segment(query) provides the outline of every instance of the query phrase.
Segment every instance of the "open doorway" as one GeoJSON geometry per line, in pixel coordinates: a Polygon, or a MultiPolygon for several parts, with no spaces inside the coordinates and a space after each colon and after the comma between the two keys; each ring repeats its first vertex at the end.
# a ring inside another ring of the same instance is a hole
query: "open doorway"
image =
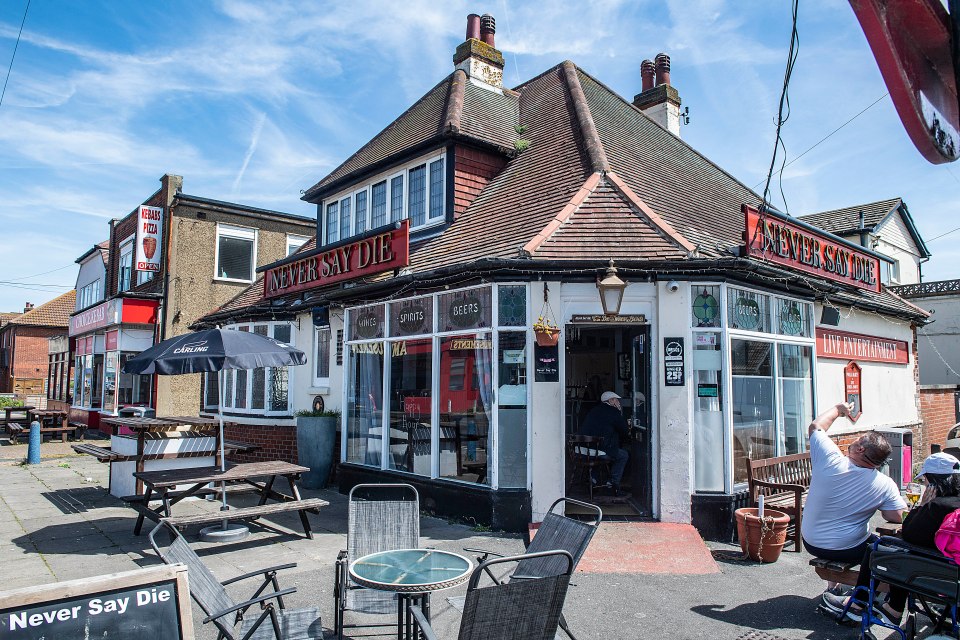
{"type": "MultiPolygon", "coordinates": [[[[652,516],[652,466],[650,388],[651,366],[650,360],[649,325],[604,326],[603,325],[567,325],[565,346],[566,376],[566,436],[579,433],[585,416],[599,403],[602,392],[612,391],[621,396],[621,411],[629,427],[629,437],[622,440],[620,446],[630,454],[621,483],[622,496],[614,496],[607,490],[594,491],[593,502],[603,507],[605,516],[652,516]]],[[[568,497],[590,501],[589,473],[573,464],[572,456],[567,455],[566,492],[568,497]]],[[[601,475],[606,471],[601,468],[596,471],[601,475]]]]}

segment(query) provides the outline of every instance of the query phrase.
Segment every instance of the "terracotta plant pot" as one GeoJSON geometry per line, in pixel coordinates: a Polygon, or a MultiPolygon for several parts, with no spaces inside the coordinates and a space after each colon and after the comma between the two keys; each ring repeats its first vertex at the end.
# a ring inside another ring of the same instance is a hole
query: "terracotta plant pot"
{"type": "Polygon", "coordinates": [[[535,330],[535,338],[538,345],[544,347],[557,345],[559,339],[560,331],[559,327],[545,331],[541,330],[535,330]]]}
{"type": "Polygon", "coordinates": [[[779,557],[786,540],[787,530],[790,519],[788,515],[782,512],[767,508],[761,521],[757,514],[758,508],[742,508],[735,511],[739,541],[744,554],[754,560],[769,563],[775,562],[779,557]]]}

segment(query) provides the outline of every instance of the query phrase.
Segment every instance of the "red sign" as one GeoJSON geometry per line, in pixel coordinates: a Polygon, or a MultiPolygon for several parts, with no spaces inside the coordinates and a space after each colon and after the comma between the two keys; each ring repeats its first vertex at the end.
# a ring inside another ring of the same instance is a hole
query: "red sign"
{"type": "Polygon", "coordinates": [[[855,358],[862,361],[882,362],[893,364],[907,364],[909,360],[909,344],[905,341],[885,338],[830,329],[816,328],[817,346],[817,356],[823,358],[848,359],[855,358]]]}
{"type": "Polygon", "coordinates": [[[853,406],[851,410],[851,417],[856,421],[859,417],[862,411],[861,380],[861,368],[854,362],[850,362],[844,369],[845,401],[853,406]]]}
{"type": "Polygon", "coordinates": [[[116,351],[118,348],[118,338],[119,330],[113,330],[105,332],[105,351],[116,351]]]}
{"type": "Polygon", "coordinates": [[[409,265],[409,223],[404,219],[396,229],[266,270],[264,281],[264,297],[268,298],[391,270],[409,265]]]}
{"type": "Polygon", "coordinates": [[[152,300],[128,298],[123,299],[121,318],[122,323],[127,324],[157,324],[157,312],[159,304],[158,300],[152,300]]]}
{"type": "Polygon", "coordinates": [[[743,205],[746,222],[746,245],[749,255],[780,264],[830,280],[876,292],[880,292],[880,259],[851,244],[823,233],[819,233],[767,211],[762,218],[756,209],[743,205]]]}

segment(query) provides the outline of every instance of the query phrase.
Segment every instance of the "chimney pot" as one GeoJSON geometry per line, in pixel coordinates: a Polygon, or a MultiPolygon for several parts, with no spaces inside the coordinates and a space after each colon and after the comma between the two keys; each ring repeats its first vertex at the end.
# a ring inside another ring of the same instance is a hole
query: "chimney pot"
{"type": "Polygon", "coordinates": [[[646,91],[652,89],[654,86],[655,72],[655,66],[653,61],[647,59],[642,61],[641,66],[642,91],[646,91]]]}
{"type": "Polygon", "coordinates": [[[24,313],[26,313],[30,311],[34,308],[34,304],[30,302],[26,302],[24,306],[24,313]]]}
{"type": "Polygon", "coordinates": [[[670,85],[670,57],[664,53],[659,53],[655,58],[656,85],[658,86],[663,84],[670,85]]]}
{"type": "Polygon", "coordinates": [[[480,39],[481,23],[481,17],[477,14],[469,14],[467,18],[466,39],[480,39]]]}
{"type": "Polygon", "coordinates": [[[480,19],[480,35],[483,42],[495,48],[494,35],[495,35],[496,27],[495,20],[493,16],[489,14],[484,14],[480,19]]]}

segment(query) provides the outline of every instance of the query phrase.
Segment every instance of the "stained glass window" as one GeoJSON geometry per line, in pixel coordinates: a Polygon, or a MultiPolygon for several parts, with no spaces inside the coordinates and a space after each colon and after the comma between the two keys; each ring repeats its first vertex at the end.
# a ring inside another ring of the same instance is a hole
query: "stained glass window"
{"type": "Polygon", "coordinates": [[[720,304],[719,305],[720,290],[720,286],[695,286],[693,289],[696,294],[692,303],[692,318],[693,326],[698,328],[709,327],[721,327],[720,304]]]}
{"type": "Polygon", "coordinates": [[[498,317],[500,326],[526,326],[526,285],[501,285],[498,289],[498,317]]]}

